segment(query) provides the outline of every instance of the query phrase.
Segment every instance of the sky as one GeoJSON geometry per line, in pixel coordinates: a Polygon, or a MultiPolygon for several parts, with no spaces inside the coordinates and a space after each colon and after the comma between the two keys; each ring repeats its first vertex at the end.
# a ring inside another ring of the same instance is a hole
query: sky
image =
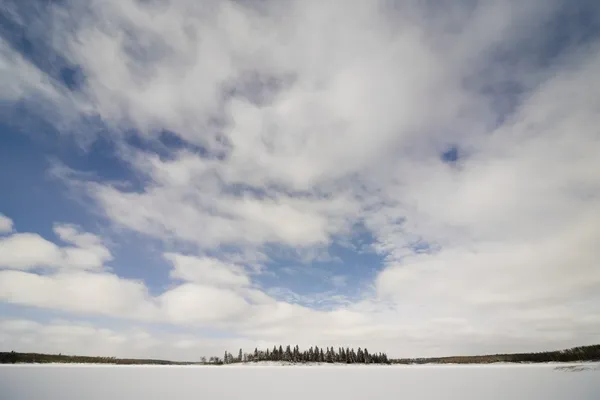
{"type": "Polygon", "coordinates": [[[229,1],[157,0],[27,1],[7,0],[0,5],[0,350],[197,360],[201,357],[282,344],[361,347],[403,357],[547,350],[600,342],[600,79],[600,7],[595,0],[412,1],[272,0],[229,1]]]}

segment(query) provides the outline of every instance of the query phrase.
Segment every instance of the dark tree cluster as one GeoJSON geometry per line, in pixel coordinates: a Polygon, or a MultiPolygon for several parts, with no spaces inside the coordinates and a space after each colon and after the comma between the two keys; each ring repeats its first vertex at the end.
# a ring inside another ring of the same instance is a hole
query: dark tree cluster
{"type": "Polygon", "coordinates": [[[298,345],[292,347],[288,344],[285,349],[280,345],[279,347],[275,346],[271,349],[262,350],[255,347],[254,353],[244,353],[240,350],[236,358],[231,353],[225,352],[224,359],[225,364],[240,362],[282,361],[284,362],[299,363],[320,362],[324,363],[367,364],[385,364],[389,363],[386,353],[369,353],[368,349],[363,349],[359,347],[356,351],[347,347],[340,347],[336,349],[332,347],[319,348],[318,346],[311,347],[307,350],[300,350],[298,345]]]}

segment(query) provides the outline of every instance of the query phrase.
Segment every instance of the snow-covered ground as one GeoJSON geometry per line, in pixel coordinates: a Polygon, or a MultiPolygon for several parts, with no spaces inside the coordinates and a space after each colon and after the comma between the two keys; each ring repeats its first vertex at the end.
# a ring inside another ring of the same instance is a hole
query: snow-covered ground
{"type": "Polygon", "coordinates": [[[42,365],[0,365],[0,398],[4,400],[47,399],[51,400],[166,399],[306,399],[375,399],[379,398],[402,399],[512,399],[544,400],[575,399],[600,399],[600,364],[554,364],[432,365],[408,366],[334,366],[330,365],[289,367],[261,364],[252,369],[246,365],[234,365],[221,367],[203,366],[174,366],[42,365]]]}

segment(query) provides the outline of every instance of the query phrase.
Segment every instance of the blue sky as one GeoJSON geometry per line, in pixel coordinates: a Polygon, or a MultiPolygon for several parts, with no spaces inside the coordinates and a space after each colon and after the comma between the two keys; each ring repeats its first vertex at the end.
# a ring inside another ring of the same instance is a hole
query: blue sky
{"type": "Polygon", "coordinates": [[[114,1],[82,3],[72,1],[8,2],[0,10],[0,349],[191,359],[241,347],[278,344],[369,346],[400,356],[534,350],[593,343],[600,328],[597,315],[599,276],[596,221],[600,205],[598,121],[600,50],[600,9],[593,1],[457,2],[451,5],[406,1],[361,3],[294,1],[287,3],[213,2],[199,10],[194,1],[114,1]]]}

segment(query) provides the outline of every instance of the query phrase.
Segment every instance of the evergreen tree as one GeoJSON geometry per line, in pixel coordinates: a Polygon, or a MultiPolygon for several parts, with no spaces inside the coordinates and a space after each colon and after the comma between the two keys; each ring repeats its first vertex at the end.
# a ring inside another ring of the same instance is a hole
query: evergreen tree
{"type": "Polygon", "coordinates": [[[334,361],[333,351],[328,348],[327,351],[326,355],[325,360],[327,363],[333,363],[334,361]]]}
{"type": "Polygon", "coordinates": [[[238,359],[237,357],[237,362],[242,362],[243,358],[243,352],[241,348],[239,350],[238,359]]]}
{"type": "Polygon", "coordinates": [[[292,354],[290,346],[291,345],[287,345],[283,359],[288,362],[292,361],[292,354]]]}

